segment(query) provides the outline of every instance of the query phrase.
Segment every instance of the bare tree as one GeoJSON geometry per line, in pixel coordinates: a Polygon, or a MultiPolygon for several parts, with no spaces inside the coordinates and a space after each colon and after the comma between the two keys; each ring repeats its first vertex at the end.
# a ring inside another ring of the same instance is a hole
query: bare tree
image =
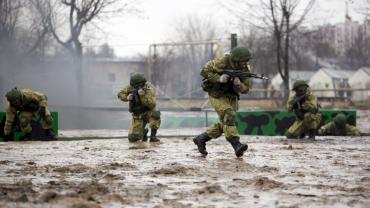
{"type": "Polygon", "coordinates": [[[254,4],[247,1],[233,0],[235,7],[228,5],[233,5],[224,2],[220,2],[223,6],[225,8],[231,12],[242,21],[246,22],[260,29],[268,30],[274,39],[275,49],[275,53],[278,71],[284,82],[285,98],[287,98],[289,90],[289,75],[291,40],[291,34],[298,29],[298,28],[304,21],[307,15],[313,7],[315,0],[310,0],[305,4],[300,0],[260,0],[258,4],[254,4]]]}
{"type": "MultiPolygon", "coordinates": [[[[68,30],[66,37],[62,37],[63,32],[57,30],[57,28],[63,28],[63,20],[59,19],[65,15],[59,14],[55,9],[49,19],[52,34],[56,41],[70,52],[72,56],[76,70],[78,89],[77,89],[79,98],[81,98],[83,94],[83,71],[82,65],[83,45],[81,41],[81,35],[85,27],[91,24],[108,13],[123,13],[131,11],[131,1],[124,2],[119,0],[61,0],[56,2],[56,7],[67,13],[67,20],[68,30]]],[[[55,7],[50,3],[49,3],[50,7],[55,7]]]]}
{"type": "Polygon", "coordinates": [[[46,18],[48,13],[47,9],[44,5],[45,0],[32,0],[28,1],[20,0],[0,0],[0,43],[3,49],[9,54],[9,51],[17,52],[22,56],[28,55],[35,51],[39,47],[41,42],[45,37],[49,31],[49,26],[46,18]]]}
{"type": "Polygon", "coordinates": [[[217,30],[214,22],[209,19],[205,19],[195,15],[193,15],[178,19],[173,22],[174,27],[170,42],[176,42],[177,44],[172,45],[170,44],[166,47],[159,48],[155,49],[163,55],[157,58],[157,65],[154,71],[155,75],[160,79],[157,83],[161,83],[164,90],[167,88],[172,96],[183,97],[200,96],[201,92],[200,85],[201,78],[199,74],[202,66],[210,59],[214,58],[216,45],[212,43],[216,36],[216,32],[217,30]]]}

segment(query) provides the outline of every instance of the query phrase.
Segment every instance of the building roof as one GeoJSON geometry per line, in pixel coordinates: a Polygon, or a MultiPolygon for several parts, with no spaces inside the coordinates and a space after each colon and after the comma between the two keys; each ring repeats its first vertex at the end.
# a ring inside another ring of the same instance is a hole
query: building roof
{"type": "Polygon", "coordinates": [[[313,71],[290,71],[289,74],[290,79],[293,80],[303,79],[304,80],[308,80],[317,72],[313,71]]]}
{"type": "Polygon", "coordinates": [[[329,77],[336,79],[349,79],[354,73],[354,71],[338,69],[326,68],[321,68],[320,70],[324,71],[329,77]]]}
{"type": "Polygon", "coordinates": [[[362,70],[369,75],[370,75],[370,67],[363,67],[358,70],[362,70]]]}

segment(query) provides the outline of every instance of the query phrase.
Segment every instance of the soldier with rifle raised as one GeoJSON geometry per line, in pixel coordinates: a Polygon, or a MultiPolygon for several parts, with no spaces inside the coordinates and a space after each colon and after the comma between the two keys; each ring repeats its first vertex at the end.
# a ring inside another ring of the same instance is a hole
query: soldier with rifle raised
{"type": "Polygon", "coordinates": [[[146,80],[143,74],[139,73],[131,74],[130,80],[130,84],[122,89],[117,95],[119,99],[125,102],[129,102],[129,111],[132,115],[132,120],[130,128],[128,134],[128,138],[130,142],[143,141],[147,141],[147,134],[149,130],[145,128],[148,123],[151,129],[150,136],[150,142],[160,142],[156,135],[158,130],[160,126],[160,111],[155,109],[156,105],[156,95],[155,90],[151,83],[146,80]]]}
{"type": "Polygon", "coordinates": [[[230,51],[230,54],[217,58],[206,63],[201,72],[201,76],[204,78],[202,86],[204,91],[208,93],[210,103],[217,113],[219,118],[219,123],[214,124],[206,130],[207,131],[195,137],[193,141],[197,146],[199,152],[203,155],[207,155],[206,146],[206,142],[219,137],[224,133],[227,140],[232,146],[237,157],[241,157],[248,148],[248,144],[244,144],[239,141],[240,137],[236,125],[236,114],[238,103],[239,95],[248,93],[250,86],[250,78],[268,79],[266,77],[255,75],[257,74],[250,73],[250,67],[248,63],[251,58],[251,54],[247,48],[243,47],[236,47],[230,51]]]}
{"type": "Polygon", "coordinates": [[[286,134],[287,138],[304,138],[307,133],[310,139],[315,139],[317,128],[319,126],[321,119],[321,115],[319,111],[320,106],[316,97],[312,92],[310,92],[308,84],[303,80],[297,80],[293,85],[293,90],[295,94],[289,97],[287,105],[287,110],[294,113],[296,117],[296,121],[293,124],[288,130],[286,134]]]}

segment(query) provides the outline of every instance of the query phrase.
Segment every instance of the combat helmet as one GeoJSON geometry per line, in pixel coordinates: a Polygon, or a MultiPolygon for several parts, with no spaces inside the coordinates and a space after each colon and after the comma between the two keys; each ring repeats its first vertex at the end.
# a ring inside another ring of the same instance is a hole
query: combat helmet
{"type": "Polygon", "coordinates": [[[298,90],[296,89],[302,86],[304,86],[309,87],[309,86],[306,81],[302,80],[296,80],[293,85],[293,90],[298,90]]]}
{"type": "Polygon", "coordinates": [[[237,62],[245,62],[249,61],[252,57],[252,56],[249,50],[245,47],[234,47],[230,52],[230,57],[232,61],[236,63],[237,62]]]}
{"type": "Polygon", "coordinates": [[[144,84],[146,81],[146,80],[143,74],[139,73],[135,73],[131,75],[130,80],[130,85],[134,87],[140,86],[144,84]]]}
{"type": "Polygon", "coordinates": [[[22,94],[20,90],[16,87],[14,88],[13,89],[6,93],[6,97],[10,104],[14,106],[19,106],[21,104],[22,100],[22,94]]]}
{"type": "Polygon", "coordinates": [[[340,113],[341,114],[337,114],[334,118],[333,120],[335,125],[339,127],[344,127],[346,125],[347,121],[346,116],[344,114],[340,113]]]}

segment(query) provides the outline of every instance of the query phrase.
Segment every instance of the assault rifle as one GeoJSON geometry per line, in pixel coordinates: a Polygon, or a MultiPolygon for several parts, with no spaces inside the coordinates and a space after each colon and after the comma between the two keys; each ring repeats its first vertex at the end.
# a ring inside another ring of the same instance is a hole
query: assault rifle
{"type": "Polygon", "coordinates": [[[229,69],[225,69],[224,71],[223,69],[223,74],[227,74],[228,75],[232,78],[238,77],[239,78],[253,78],[265,80],[268,80],[269,78],[264,76],[263,74],[261,75],[260,75],[253,73],[247,72],[240,70],[229,69]]]}
{"type": "Polygon", "coordinates": [[[293,109],[300,110],[302,109],[302,106],[301,106],[303,102],[307,99],[307,95],[305,95],[307,94],[300,96],[295,99],[293,105],[293,109]]]}
{"type": "Polygon", "coordinates": [[[300,96],[295,99],[293,105],[294,112],[299,119],[303,120],[304,116],[304,112],[302,112],[302,103],[307,99],[307,95],[306,94],[301,96],[300,96]]]}
{"type": "Polygon", "coordinates": [[[130,90],[129,93],[129,94],[133,94],[134,97],[133,100],[129,101],[129,112],[134,112],[135,110],[138,106],[139,103],[140,105],[140,98],[138,93],[138,89],[132,89],[134,90],[130,90]]]}

